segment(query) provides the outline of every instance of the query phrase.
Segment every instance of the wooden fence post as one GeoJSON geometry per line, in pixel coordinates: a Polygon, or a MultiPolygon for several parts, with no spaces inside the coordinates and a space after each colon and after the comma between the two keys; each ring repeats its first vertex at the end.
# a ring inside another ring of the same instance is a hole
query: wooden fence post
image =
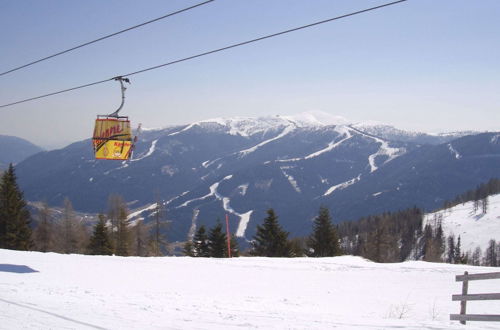
{"type": "Polygon", "coordinates": [[[462,294],[456,295],[452,295],[452,301],[460,301],[460,314],[450,314],[450,320],[460,321],[460,323],[465,325],[467,321],[477,321],[500,322],[500,314],[467,314],[466,309],[467,301],[477,301],[496,300],[500,300],[500,293],[488,293],[468,294],[468,285],[469,281],[480,280],[500,279],[500,272],[473,274],[469,274],[466,270],[463,275],[456,275],[456,282],[463,282],[462,287],[462,294]]]}
{"type": "MultiPolygon", "coordinates": [[[[468,280],[467,275],[468,277],[468,273],[466,270],[464,273],[465,280],[464,278],[462,289],[462,295],[465,296],[467,295],[468,291],[468,280]]],[[[466,313],[466,306],[467,302],[465,299],[461,301],[461,304],[460,315],[465,315],[466,313]]],[[[465,325],[466,323],[466,321],[465,320],[461,320],[460,323],[465,325]]]]}

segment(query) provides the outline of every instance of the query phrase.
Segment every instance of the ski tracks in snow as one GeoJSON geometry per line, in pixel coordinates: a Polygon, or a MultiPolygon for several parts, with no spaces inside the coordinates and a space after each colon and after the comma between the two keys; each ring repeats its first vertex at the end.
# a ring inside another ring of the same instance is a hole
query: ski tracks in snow
{"type": "Polygon", "coordinates": [[[327,196],[334,192],[336,190],[340,190],[344,189],[353,184],[358,182],[361,178],[361,174],[358,175],[358,176],[352,179],[333,186],[328,189],[323,195],[323,196],[327,196]]]}
{"type": "Polygon", "coordinates": [[[152,155],[156,148],[156,145],[158,141],[158,139],[157,139],[153,141],[152,142],[150,148],[146,154],[140,157],[135,159],[131,159],[132,162],[138,161],[148,157],[152,155]]]}
{"type": "MultiPolygon", "coordinates": [[[[226,212],[234,215],[238,217],[239,219],[238,227],[236,231],[236,237],[244,237],[246,229],[250,220],[253,210],[251,210],[245,213],[240,213],[234,210],[230,205],[230,198],[222,196],[217,190],[220,184],[224,181],[229,180],[234,176],[228,175],[221,180],[211,185],[209,189],[209,193],[201,197],[189,200],[176,207],[176,209],[188,206],[190,203],[197,201],[204,200],[210,197],[215,197],[215,199],[221,201],[223,207],[226,212]]],[[[192,223],[189,231],[189,235],[193,234],[196,227],[196,220],[199,214],[199,210],[195,208],[193,215],[192,223]]]]}
{"type": "Polygon", "coordinates": [[[296,128],[292,125],[288,125],[290,126],[286,126],[280,134],[274,137],[264,141],[250,148],[237,152],[240,156],[241,157],[245,156],[255,151],[261,147],[271,142],[279,139],[287,135],[295,129],[296,128]]]}
{"type": "Polygon", "coordinates": [[[379,138],[367,134],[359,130],[355,129],[356,132],[361,135],[370,139],[374,140],[378,143],[380,143],[380,146],[376,153],[370,155],[368,159],[370,167],[370,173],[375,172],[378,168],[375,162],[376,157],[381,156],[386,156],[389,158],[383,162],[385,164],[402,155],[406,152],[406,148],[396,148],[390,147],[388,142],[379,138]]]}

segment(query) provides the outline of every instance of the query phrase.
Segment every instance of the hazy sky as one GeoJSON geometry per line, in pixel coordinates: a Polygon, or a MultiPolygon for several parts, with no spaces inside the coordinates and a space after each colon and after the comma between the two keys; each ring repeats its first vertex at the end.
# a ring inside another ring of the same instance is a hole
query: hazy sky
{"type": "MultiPolygon", "coordinates": [[[[149,72],[133,76],[122,115],[129,115],[134,127],[140,122],[146,127],[161,127],[215,117],[282,115],[317,110],[345,117],[352,121],[374,120],[395,125],[400,128],[431,132],[461,130],[500,130],[500,0],[410,0],[404,3],[149,72]]],[[[212,3],[4,76],[0,76],[0,104],[6,103],[120,75],[268,34],[385,3],[371,0],[217,0],[212,3]]],[[[0,0],[0,72],[202,1],[158,0],[87,0],[83,1],[43,0],[0,0]]],[[[91,136],[95,115],[112,113],[121,101],[118,82],[103,84],[7,108],[0,109],[0,134],[19,136],[45,147],[62,146],[91,136]]]]}

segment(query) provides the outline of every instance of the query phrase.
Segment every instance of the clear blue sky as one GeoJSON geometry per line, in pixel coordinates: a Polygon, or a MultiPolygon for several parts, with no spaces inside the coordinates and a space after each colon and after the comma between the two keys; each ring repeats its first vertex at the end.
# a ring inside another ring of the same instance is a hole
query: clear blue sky
{"type": "MultiPolygon", "coordinates": [[[[146,73],[132,77],[123,114],[130,116],[134,126],[139,122],[148,127],[161,127],[215,117],[291,114],[312,110],[319,110],[357,121],[375,120],[406,129],[432,132],[460,130],[500,130],[500,0],[410,0],[404,3],[146,73]]],[[[108,78],[235,43],[384,3],[384,1],[354,0],[217,0],[212,3],[4,76],[0,76],[0,104],[108,78]]],[[[81,1],[45,0],[0,1],[0,72],[56,52],[202,1],[172,1],[92,0],[81,1]]],[[[59,146],[91,136],[95,115],[113,112],[121,100],[117,82],[103,84],[0,110],[0,134],[20,136],[42,146],[59,146]]]]}

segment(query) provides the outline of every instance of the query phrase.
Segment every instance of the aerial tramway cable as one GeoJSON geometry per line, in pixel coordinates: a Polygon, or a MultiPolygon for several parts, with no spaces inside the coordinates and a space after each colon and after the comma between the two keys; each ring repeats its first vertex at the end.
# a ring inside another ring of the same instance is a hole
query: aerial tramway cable
{"type": "Polygon", "coordinates": [[[52,58],[75,50],[106,39],[117,35],[152,23],[175,15],[195,8],[207,4],[216,0],[209,0],[174,12],[173,12],[151,20],[119,31],[99,38],[76,46],[56,53],[51,55],[31,62],[9,70],[4,72],[0,72],[0,76],[5,75],[24,68],[52,58]]]}
{"type": "MultiPolygon", "coordinates": [[[[234,48],[256,42],[282,35],[304,29],[341,19],[375,10],[408,1],[409,0],[400,0],[381,5],[343,15],[320,21],[294,28],[264,36],[238,43],[206,52],[180,59],[169,62],[133,72],[121,75],[119,77],[127,77],[164,67],[212,54],[234,48]]],[[[34,100],[43,98],[70,91],[88,87],[110,81],[114,80],[115,77],[107,79],[66,89],[55,92],[26,99],[6,104],[0,105],[0,108],[2,108],[34,100]]]]}

